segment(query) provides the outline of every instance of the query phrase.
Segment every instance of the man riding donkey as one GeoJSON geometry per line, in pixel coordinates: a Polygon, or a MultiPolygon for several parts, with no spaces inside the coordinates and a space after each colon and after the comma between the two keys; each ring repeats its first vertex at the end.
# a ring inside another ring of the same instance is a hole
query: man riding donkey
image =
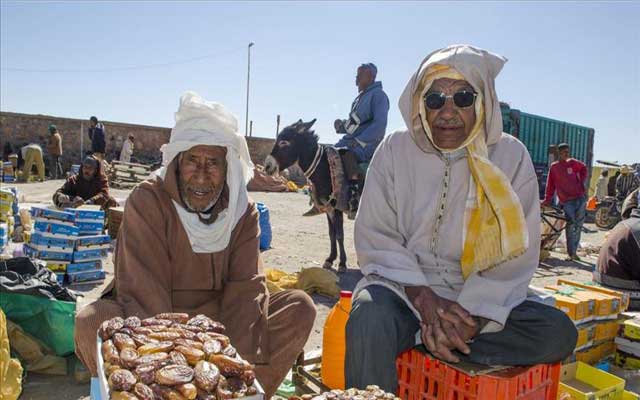
{"type": "MultiPolygon", "coordinates": [[[[337,119],[333,122],[336,133],[345,136],[334,145],[340,151],[346,179],[349,185],[349,192],[348,215],[350,219],[354,219],[358,208],[360,194],[363,185],[365,171],[360,167],[369,163],[376,149],[384,137],[386,128],[389,108],[389,100],[382,88],[382,83],[375,80],[377,75],[377,67],[372,63],[363,64],[357,69],[356,82],[359,91],[358,95],[352,103],[348,119],[337,119]]],[[[305,216],[319,215],[320,211],[315,204],[312,209],[306,212],[305,216]]]]}
{"type": "Polygon", "coordinates": [[[515,138],[502,132],[502,119],[494,81],[506,60],[502,57],[467,45],[455,45],[436,51],[425,58],[402,94],[399,105],[408,129],[386,137],[372,158],[355,225],[355,247],[364,277],[355,288],[351,311],[346,330],[346,386],[361,388],[374,384],[391,393],[397,389],[396,356],[422,342],[435,357],[454,363],[462,360],[491,365],[528,365],[561,361],[573,351],[578,336],[573,323],[562,311],[527,299],[528,286],[538,263],[540,243],[540,215],[537,178],[527,148],[515,138]]]}

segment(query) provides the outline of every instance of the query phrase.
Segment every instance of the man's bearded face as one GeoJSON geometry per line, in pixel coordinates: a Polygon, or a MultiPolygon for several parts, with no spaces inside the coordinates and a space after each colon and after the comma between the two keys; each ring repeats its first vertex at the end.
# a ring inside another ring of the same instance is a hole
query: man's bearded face
{"type": "MultiPolygon", "coordinates": [[[[446,149],[456,149],[465,141],[470,134],[476,122],[476,117],[474,105],[464,108],[460,108],[455,105],[452,98],[448,98],[443,107],[433,110],[426,108],[427,116],[427,120],[435,143],[439,148],[446,149]]],[[[462,90],[474,91],[473,87],[465,80],[458,80],[447,78],[442,78],[434,81],[427,94],[434,92],[441,92],[448,96],[452,95],[462,90]]]]}
{"type": "Polygon", "coordinates": [[[96,173],[96,167],[90,163],[86,163],[82,165],[82,173],[84,180],[89,181],[93,180],[96,173]]]}
{"type": "Polygon", "coordinates": [[[209,210],[214,206],[220,195],[224,187],[226,172],[226,148],[219,146],[198,145],[182,153],[179,160],[179,189],[183,200],[191,211],[198,212],[205,212],[209,210]]]}

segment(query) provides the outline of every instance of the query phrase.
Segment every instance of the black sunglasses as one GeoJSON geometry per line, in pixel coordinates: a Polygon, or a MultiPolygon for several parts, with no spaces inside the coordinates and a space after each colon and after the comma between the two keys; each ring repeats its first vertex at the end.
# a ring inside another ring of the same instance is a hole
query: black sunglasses
{"type": "Polygon", "coordinates": [[[462,90],[457,92],[452,95],[446,95],[441,92],[433,92],[426,94],[424,98],[425,106],[430,109],[435,110],[442,108],[448,98],[452,98],[455,105],[459,108],[466,108],[472,106],[474,103],[477,93],[467,90],[462,90]]]}

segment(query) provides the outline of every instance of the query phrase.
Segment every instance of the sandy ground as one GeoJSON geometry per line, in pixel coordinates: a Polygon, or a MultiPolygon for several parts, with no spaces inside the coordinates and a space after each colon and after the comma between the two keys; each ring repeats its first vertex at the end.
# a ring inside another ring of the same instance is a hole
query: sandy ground
{"type": "MultiPolygon", "coordinates": [[[[254,192],[250,194],[254,200],[265,203],[269,209],[273,233],[272,248],[262,254],[265,267],[277,268],[289,272],[295,272],[308,267],[321,266],[329,252],[326,217],[322,216],[304,218],[300,215],[308,209],[308,197],[297,193],[260,193],[254,192]]],[[[54,378],[35,374],[31,374],[26,377],[22,399],[88,399],[89,384],[76,384],[72,375],[54,378]]],[[[559,277],[583,281],[590,281],[596,259],[596,255],[584,257],[581,263],[563,261],[563,254],[554,253],[537,271],[532,283],[539,286],[555,282],[559,277]]],[[[52,193],[61,185],[63,181],[49,181],[44,183],[26,184],[19,185],[21,203],[50,203],[52,193]]],[[[340,285],[342,289],[349,290],[353,288],[361,276],[356,266],[356,258],[353,243],[353,221],[345,221],[345,243],[349,268],[348,272],[340,276],[340,285]]],[[[305,347],[306,351],[322,348],[322,329],[327,315],[335,300],[320,296],[313,296],[317,309],[317,317],[313,331],[305,347]]],[[[79,302],[79,307],[95,299],[105,285],[85,285],[73,288],[83,292],[84,296],[79,302]]],[[[603,241],[605,232],[599,230],[592,225],[586,225],[588,232],[583,234],[583,242],[591,243],[599,245],[603,241]]],[[[129,192],[124,190],[113,190],[112,194],[121,202],[125,199],[129,192]]],[[[107,281],[113,277],[113,264],[110,256],[105,266],[107,273],[107,281]]]]}

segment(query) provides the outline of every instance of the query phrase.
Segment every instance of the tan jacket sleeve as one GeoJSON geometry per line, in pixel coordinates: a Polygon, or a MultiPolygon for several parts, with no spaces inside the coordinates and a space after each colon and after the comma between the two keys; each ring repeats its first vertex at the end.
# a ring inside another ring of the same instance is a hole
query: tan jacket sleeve
{"type": "Polygon", "coordinates": [[[252,363],[265,364],[269,362],[269,352],[267,332],[267,321],[269,297],[262,268],[262,263],[259,248],[259,215],[255,204],[250,204],[245,214],[240,221],[241,226],[236,227],[238,234],[230,245],[229,268],[221,304],[221,321],[225,324],[234,344],[242,356],[252,363]]]}
{"type": "Polygon", "coordinates": [[[116,297],[127,316],[136,315],[143,318],[159,313],[172,311],[171,290],[171,262],[166,241],[164,219],[161,209],[155,205],[160,203],[152,191],[141,186],[133,191],[127,201],[116,247],[115,264],[115,283],[116,297]]]}

